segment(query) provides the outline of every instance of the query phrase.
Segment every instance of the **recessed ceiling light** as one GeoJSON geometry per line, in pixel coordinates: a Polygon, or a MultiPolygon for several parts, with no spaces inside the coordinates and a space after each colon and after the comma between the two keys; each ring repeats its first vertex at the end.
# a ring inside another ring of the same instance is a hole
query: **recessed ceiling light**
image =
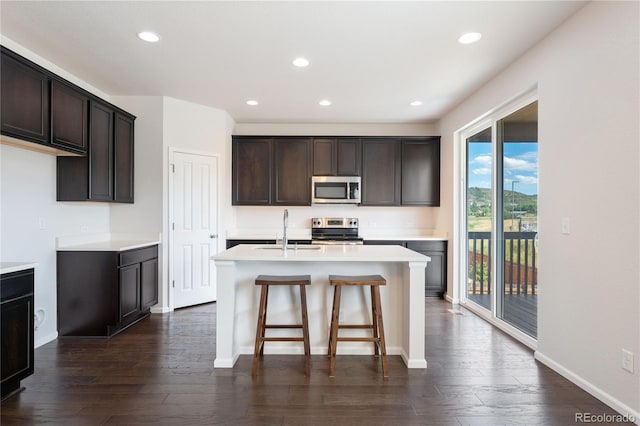
{"type": "Polygon", "coordinates": [[[327,100],[322,100],[318,103],[322,106],[330,106],[332,104],[331,101],[327,100]]]}
{"type": "Polygon", "coordinates": [[[297,58],[293,61],[293,65],[297,67],[305,67],[309,65],[309,61],[306,58],[300,57],[298,58],[297,58]]]}
{"type": "Polygon", "coordinates": [[[254,100],[248,100],[247,99],[246,104],[251,106],[255,106],[259,104],[258,101],[254,100]]]}
{"type": "Polygon", "coordinates": [[[462,44],[471,44],[476,42],[480,40],[482,36],[482,34],[477,32],[469,32],[459,37],[458,41],[462,44]]]}
{"type": "Polygon", "coordinates": [[[139,32],[137,35],[141,40],[152,43],[158,42],[161,38],[156,34],[152,32],[146,31],[142,31],[144,32],[139,32]]]}
{"type": "Polygon", "coordinates": [[[422,101],[417,100],[410,102],[410,106],[418,106],[422,105],[422,101]]]}

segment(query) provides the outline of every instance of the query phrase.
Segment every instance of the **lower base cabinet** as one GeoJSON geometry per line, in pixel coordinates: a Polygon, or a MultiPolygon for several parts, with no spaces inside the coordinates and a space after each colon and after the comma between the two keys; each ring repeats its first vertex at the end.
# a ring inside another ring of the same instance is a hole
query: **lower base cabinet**
{"type": "Polygon", "coordinates": [[[158,245],[120,252],[104,251],[57,251],[58,273],[57,285],[58,305],[58,328],[59,336],[89,337],[110,337],[120,332],[149,315],[151,306],[158,302],[158,245]]]}
{"type": "Polygon", "coordinates": [[[425,276],[425,297],[436,297],[443,298],[447,290],[447,241],[408,241],[406,245],[407,248],[432,258],[426,269],[425,276]]]}
{"type": "Polygon", "coordinates": [[[364,244],[377,245],[399,245],[424,255],[428,256],[432,259],[427,265],[425,273],[425,297],[434,297],[443,298],[447,290],[447,241],[436,240],[434,241],[400,241],[378,240],[365,240],[364,244]]]}
{"type": "Polygon", "coordinates": [[[2,274],[0,281],[0,335],[1,357],[0,361],[1,379],[1,397],[5,398],[20,389],[20,381],[33,374],[34,370],[34,269],[2,274]]]}

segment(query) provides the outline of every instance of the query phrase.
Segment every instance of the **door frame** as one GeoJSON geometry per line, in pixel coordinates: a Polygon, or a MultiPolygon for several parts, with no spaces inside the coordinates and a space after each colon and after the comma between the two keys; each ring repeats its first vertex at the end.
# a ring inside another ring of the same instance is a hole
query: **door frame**
{"type": "Polygon", "coordinates": [[[167,282],[168,288],[168,301],[169,311],[173,311],[175,303],[174,288],[173,284],[174,280],[174,260],[173,251],[175,242],[172,228],[172,224],[174,220],[173,207],[175,194],[173,173],[175,154],[177,153],[215,158],[216,166],[216,210],[217,220],[215,232],[218,236],[216,239],[216,248],[218,252],[222,249],[220,245],[222,239],[220,231],[221,227],[220,222],[220,155],[211,152],[173,147],[169,147],[167,168],[168,178],[168,192],[167,215],[168,221],[167,225],[168,235],[168,251],[167,255],[168,263],[168,278],[167,282]]]}
{"type": "MultiPolygon", "coordinates": [[[[537,349],[537,340],[502,320],[496,316],[496,285],[499,274],[493,273],[490,284],[491,292],[491,304],[492,308],[490,312],[476,304],[466,298],[466,285],[468,265],[468,260],[466,236],[467,230],[466,205],[466,170],[467,164],[466,139],[481,130],[491,126],[492,140],[492,158],[496,159],[498,154],[497,139],[497,124],[499,120],[534,102],[539,100],[537,85],[535,85],[511,98],[455,131],[453,137],[454,145],[454,175],[457,179],[457,183],[454,187],[453,226],[453,252],[454,256],[453,279],[454,283],[452,297],[446,297],[454,304],[460,304],[493,325],[527,346],[533,350],[537,349]]],[[[497,206],[498,196],[498,177],[496,160],[492,163],[492,207],[497,206]]],[[[498,222],[495,215],[492,215],[492,235],[497,236],[498,222]]],[[[493,271],[498,271],[497,264],[497,256],[493,255],[491,261],[491,267],[493,271]]],[[[497,238],[492,238],[492,253],[496,254],[497,238]]]]}

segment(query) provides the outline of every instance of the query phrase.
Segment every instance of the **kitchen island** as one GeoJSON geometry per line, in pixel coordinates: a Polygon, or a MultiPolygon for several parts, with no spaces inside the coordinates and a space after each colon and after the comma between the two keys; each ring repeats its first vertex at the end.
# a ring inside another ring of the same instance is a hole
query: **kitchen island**
{"type": "MultiPolygon", "coordinates": [[[[329,286],[328,275],[362,275],[379,274],[386,278],[388,284],[380,288],[388,355],[400,355],[408,368],[427,368],[424,353],[425,343],[424,302],[425,268],[430,258],[400,246],[352,245],[309,245],[291,246],[285,251],[274,245],[239,245],[211,257],[215,262],[217,277],[217,332],[215,368],[232,368],[239,355],[253,353],[260,290],[253,283],[258,274],[275,275],[311,275],[312,284],[307,292],[311,353],[326,355],[333,290],[329,286]]],[[[300,322],[297,290],[283,287],[270,289],[268,318],[271,324],[300,322]]],[[[370,323],[370,294],[362,288],[350,288],[342,293],[341,323],[370,323]]],[[[303,354],[301,344],[283,342],[278,344],[267,344],[264,349],[266,354],[303,354]]],[[[373,345],[359,342],[350,342],[338,346],[338,354],[373,354],[373,345]]],[[[341,334],[363,335],[363,330],[343,330],[341,334]]],[[[297,331],[289,331],[293,337],[297,331]]]]}

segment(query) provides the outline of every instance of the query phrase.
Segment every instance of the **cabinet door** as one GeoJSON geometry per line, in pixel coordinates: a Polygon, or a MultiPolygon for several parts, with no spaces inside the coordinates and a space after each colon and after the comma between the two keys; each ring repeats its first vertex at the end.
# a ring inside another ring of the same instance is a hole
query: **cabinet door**
{"type": "Polygon", "coordinates": [[[311,166],[311,139],[276,139],[274,142],[274,168],[273,191],[274,197],[273,204],[278,205],[311,205],[311,166]]]}
{"type": "Polygon", "coordinates": [[[420,242],[407,242],[407,248],[415,251],[430,257],[431,261],[427,265],[425,273],[425,297],[442,297],[446,293],[447,285],[447,241],[422,241],[420,242]]]}
{"type": "Polygon", "coordinates": [[[140,311],[140,283],[141,285],[140,263],[119,268],[119,290],[120,295],[119,300],[119,319],[121,323],[125,323],[130,320],[136,318],[140,311]]]}
{"type": "Polygon", "coordinates": [[[271,201],[272,152],[272,139],[264,138],[234,138],[232,149],[232,192],[232,205],[269,205],[271,201]]]}
{"type": "Polygon", "coordinates": [[[158,262],[157,257],[153,259],[147,260],[141,263],[141,306],[144,311],[158,302],[158,262]]]}
{"type": "Polygon", "coordinates": [[[332,139],[313,139],[313,176],[335,176],[337,173],[337,157],[336,140],[332,139]]]}
{"type": "Polygon", "coordinates": [[[87,96],[60,82],[53,80],[51,83],[51,112],[52,144],[64,148],[70,148],[80,153],[86,153],[87,149],[88,133],[88,100],[87,96]]]}
{"type": "Polygon", "coordinates": [[[19,381],[33,373],[34,369],[34,352],[33,321],[34,317],[33,302],[33,294],[18,298],[0,304],[0,318],[1,358],[0,362],[2,389],[3,395],[19,387],[19,381]]]}
{"type": "Polygon", "coordinates": [[[402,196],[401,201],[402,205],[412,205],[439,206],[440,202],[440,142],[438,137],[432,140],[420,141],[402,140],[402,196]]]}
{"type": "Polygon", "coordinates": [[[362,139],[362,205],[371,205],[375,206],[392,205],[400,205],[400,141],[396,139],[362,139]]]}
{"type": "Polygon", "coordinates": [[[3,52],[1,58],[1,108],[0,112],[2,133],[17,138],[48,145],[50,132],[49,117],[49,77],[42,73],[32,68],[3,52]]]}
{"type": "Polygon", "coordinates": [[[360,152],[361,146],[359,139],[337,139],[337,174],[340,176],[360,176],[360,171],[361,156],[360,152]]]}
{"type": "Polygon", "coordinates": [[[113,153],[112,147],[113,133],[113,112],[111,108],[96,101],[91,101],[89,163],[89,199],[94,200],[110,201],[113,200],[113,153]]]}
{"type": "Polygon", "coordinates": [[[114,201],[119,202],[134,203],[134,122],[132,118],[116,112],[115,117],[114,146],[114,162],[115,166],[114,171],[114,201]]]}

